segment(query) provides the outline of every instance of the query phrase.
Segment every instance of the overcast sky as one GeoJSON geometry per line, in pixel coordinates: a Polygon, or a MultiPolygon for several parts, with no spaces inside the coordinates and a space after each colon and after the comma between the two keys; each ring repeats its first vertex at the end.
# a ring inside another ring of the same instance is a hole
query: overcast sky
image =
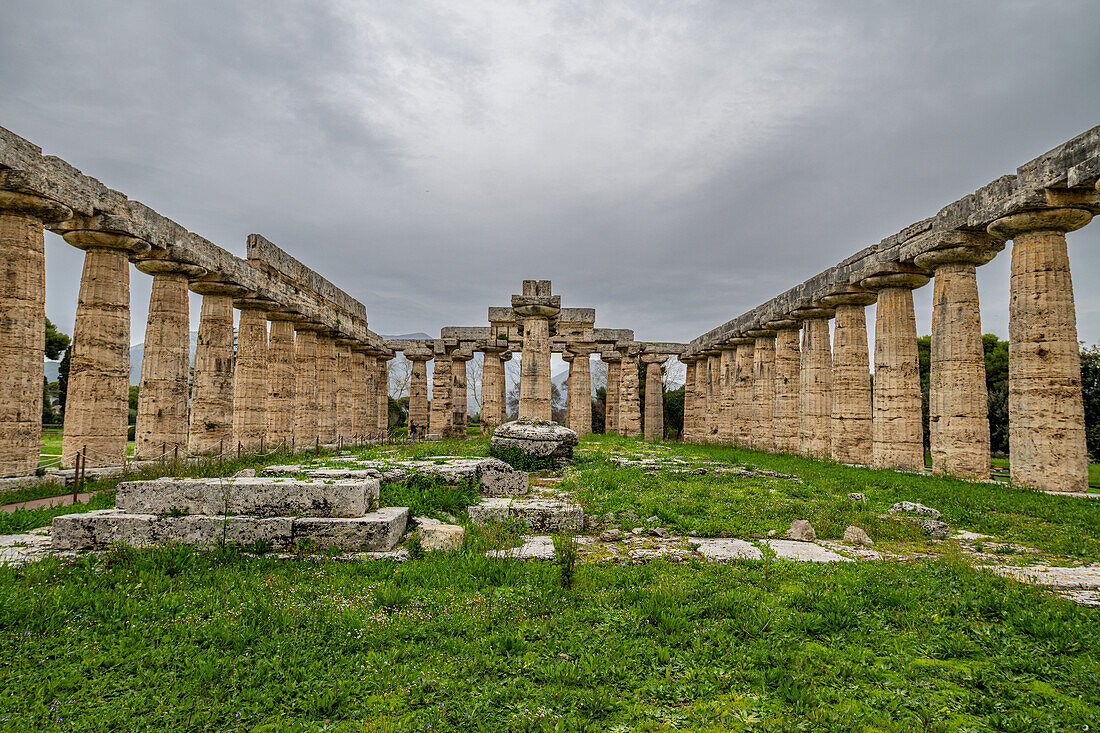
{"type": "MultiPolygon", "coordinates": [[[[371,329],[390,334],[486,323],[487,306],[507,304],[523,278],[552,279],[566,306],[596,306],[598,326],[634,329],[638,339],[686,341],[747,310],[1100,122],[1098,8],[1091,2],[620,2],[186,2],[68,2],[0,0],[0,124],[240,256],[248,233],[261,233],[366,303],[371,329]]],[[[1100,342],[1100,221],[1070,236],[1080,338],[1100,342]]],[[[71,334],[82,253],[47,235],[47,313],[71,334]]],[[[1007,336],[1008,251],[980,270],[983,329],[1007,336]]],[[[150,278],[134,270],[132,343],[143,339],[150,278]]],[[[917,292],[918,329],[929,331],[931,286],[917,292]]],[[[197,328],[199,298],[192,295],[192,329],[197,328]]]]}

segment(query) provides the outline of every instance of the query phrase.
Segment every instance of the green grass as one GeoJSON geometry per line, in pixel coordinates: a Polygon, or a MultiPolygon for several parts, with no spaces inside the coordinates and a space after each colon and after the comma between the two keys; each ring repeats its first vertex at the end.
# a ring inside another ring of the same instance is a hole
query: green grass
{"type": "MultiPolygon", "coordinates": [[[[61,429],[52,428],[41,431],[40,465],[57,466],[56,458],[62,455],[62,441],[63,435],[61,429]]],[[[134,456],[134,451],[135,441],[127,441],[126,455],[130,457],[134,456]]]]}
{"type": "Polygon", "coordinates": [[[0,670],[0,721],[11,730],[212,730],[223,731],[502,730],[929,731],[1002,730],[1081,730],[1100,721],[1100,615],[1027,587],[949,562],[802,565],[770,560],[721,565],[578,566],[572,590],[563,590],[556,565],[484,558],[487,538],[474,534],[463,552],[393,563],[250,558],[229,550],[200,552],[180,546],[72,560],[49,559],[20,569],[0,568],[0,670]]]}

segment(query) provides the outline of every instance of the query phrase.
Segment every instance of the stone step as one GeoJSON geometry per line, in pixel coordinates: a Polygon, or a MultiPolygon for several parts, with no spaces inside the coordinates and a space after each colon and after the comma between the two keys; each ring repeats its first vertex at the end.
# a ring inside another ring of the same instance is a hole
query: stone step
{"type": "Polygon", "coordinates": [[[119,483],[115,506],[126,513],[145,514],[183,513],[196,515],[307,516],[360,516],[378,506],[380,483],[376,478],[345,480],[303,480],[263,477],[242,477],[238,478],[167,478],[119,483]]]}
{"type": "Polygon", "coordinates": [[[469,506],[468,513],[472,522],[483,525],[492,522],[502,522],[510,518],[515,518],[526,523],[530,530],[536,532],[546,532],[563,531],[579,532],[583,529],[584,517],[583,509],[580,505],[558,500],[544,499],[496,497],[482,499],[477,505],[469,506]]]}
{"type": "Polygon", "coordinates": [[[302,517],[212,516],[208,515],[170,516],[128,513],[115,509],[59,516],[53,519],[51,541],[52,551],[103,550],[119,543],[138,547],[164,543],[180,543],[201,546],[212,546],[227,542],[248,546],[263,541],[276,550],[288,548],[305,540],[312,540],[321,549],[333,548],[350,551],[388,552],[394,548],[404,533],[408,518],[408,509],[404,507],[387,507],[353,518],[302,517]]]}
{"type": "Polygon", "coordinates": [[[481,496],[509,496],[526,494],[529,490],[529,477],[527,472],[516,470],[506,463],[494,458],[437,457],[426,461],[358,461],[346,467],[318,466],[306,464],[272,465],[261,470],[264,476],[274,476],[301,474],[311,479],[377,479],[388,482],[401,482],[414,475],[420,475],[441,480],[449,484],[457,484],[465,480],[477,480],[481,496]]]}

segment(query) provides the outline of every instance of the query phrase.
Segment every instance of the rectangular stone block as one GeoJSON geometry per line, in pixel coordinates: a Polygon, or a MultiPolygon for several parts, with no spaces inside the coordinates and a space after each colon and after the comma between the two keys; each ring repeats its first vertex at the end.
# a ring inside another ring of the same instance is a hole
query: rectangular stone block
{"type": "Polygon", "coordinates": [[[158,514],[180,511],[192,515],[312,516],[361,516],[378,505],[379,479],[333,480],[302,480],[261,477],[242,477],[229,479],[207,478],[189,479],[171,478],[121,483],[118,488],[116,506],[125,512],[158,514]]]}
{"type": "Polygon", "coordinates": [[[99,510],[85,513],[58,516],[53,519],[51,531],[51,546],[53,551],[66,551],[104,549],[117,542],[138,547],[154,543],[153,531],[156,516],[148,514],[128,514],[113,510],[99,510]]]}
{"type": "Polygon", "coordinates": [[[492,522],[502,522],[511,517],[524,521],[532,531],[539,532],[569,531],[576,532],[583,530],[584,519],[583,508],[579,505],[550,499],[515,499],[502,497],[482,499],[479,504],[469,507],[468,512],[470,519],[476,524],[486,524],[492,522]]]}
{"type": "Polygon", "coordinates": [[[51,531],[52,549],[56,551],[91,550],[104,550],[115,544],[123,544],[139,547],[162,543],[181,543],[199,546],[214,546],[224,542],[250,545],[259,541],[267,541],[277,550],[291,545],[293,517],[264,518],[252,516],[191,516],[169,517],[147,514],[127,514],[114,509],[94,512],[59,516],[54,519],[51,531]]]}
{"type": "Polygon", "coordinates": [[[408,507],[386,507],[360,517],[346,518],[299,517],[294,520],[293,535],[295,543],[308,538],[325,550],[331,548],[349,551],[386,552],[392,550],[400,540],[406,529],[408,518],[408,507]]]}

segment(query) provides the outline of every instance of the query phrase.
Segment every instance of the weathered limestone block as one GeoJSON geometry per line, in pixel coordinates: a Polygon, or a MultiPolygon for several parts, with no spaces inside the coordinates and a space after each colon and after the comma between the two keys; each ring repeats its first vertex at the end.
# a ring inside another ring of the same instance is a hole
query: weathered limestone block
{"type": "Polygon", "coordinates": [[[737,386],[737,346],[733,344],[723,344],[718,347],[720,351],[718,359],[719,365],[718,382],[715,388],[717,403],[716,413],[717,425],[714,435],[718,442],[731,444],[737,441],[737,418],[736,414],[737,386]]]}
{"type": "Polygon", "coordinates": [[[322,549],[332,548],[348,551],[387,552],[395,547],[406,530],[409,511],[404,507],[385,507],[360,517],[342,518],[298,517],[294,519],[293,532],[295,542],[309,539],[322,549]]]}
{"type": "Polygon", "coordinates": [[[53,519],[51,530],[51,547],[54,552],[100,549],[119,544],[138,546],[148,545],[155,542],[154,530],[157,517],[149,514],[126,514],[113,509],[58,516],[53,519]]]}
{"type": "Polygon", "coordinates": [[[267,323],[264,308],[261,304],[246,300],[236,300],[233,304],[240,309],[234,379],[233,412],[233,439],[243,450],[254,450],[259,448],[266,434],[267,378],[267,323]]]}
{"type": "Polygon", "coordinates": [[[773,407],[775,380],[774,372],[776,345],[776,337],[773,331],[758,329],[748,333],[754,338],[753,353],[753,385],[752,400],[754,420],[754,425],[751,445],[758,450],[775,450],[772,411],[773,407]]]}
{"type": "Polygon", "coordinates": [[[295,368],[294,409],[294,445],[301,447],[319,443],[318,412],[318,370],[317,331],[309,324],[295,324],[295,347],[294,364],[295,368]]]}
{"type": "Polygon", "coordinates": [[[376,479],[342,480],[335,481],[283,479],[263,477],[243,477],[230,479],[208,478],[182,479],[178,477],[119,483],[115,506],[124,512],[158,514],[180,511],[193,515],[237,514],[259,516],[360,516],[377,506],[380,482],[376,479]]]}
{"type": "Polygon", "coordinates": [[[743,337],[737,340],[735,368],[733,388],[734,396],[733,419],[733,441],[740,446],[746,447],[752,444],[752,432],[754,425],[753,400],[754,339],[743,337]]]}
{"type": "Polygon", "coordinates": [[[453,421],[451,363],[449,354],[437,354],[434,365],[430,422],[430,433],[446,437],[451,433],[453,421]]]}
{"type": "Polygon", "coordinates": [[[574,448],[578,442],[578,436],[574,431],[551,422],[533,418],[521,418],[500,426],[494,431],[490,443],[491,450],[495,455],[510,448],[517,448],[531,458],[551,458],[564,461],[572,458],[574,448]]]}
{"type": "Polygon", "coordinates": [[[430,357],[427,353],[421,354],[411,354],[406,352],[405,357],[411,361],[409,413],[409,425],[415,424],[420,431],[428,430],[428,409],[427,362],[430,357]]]}
{"type": "Polygon", "coordinates": [[[153,273],[140,383],[135,435],[135,453],[138,458],[150,459],[181,452],[186,455],[188,421],[189,357],[188,276],[186,272],[173,268],[172,263],[154,260],[138,264],[140,270],[153,273]]]}
{"type": "Polygon", "coordinates": [[[439,551],[446,552],[460,549],[464,543],[465,533],[464,528],[458,525],[444,524],[426,524],[418,527],[417,531],[421,546],[425,551],[432,552],[439,551]]]}
{"type": "Polygon", "coordinates": [[[642,360],[646,365],[646,385],[645,410],[644,439],[648,441],[661,441],[664,437],[664,395],[661,366],[668,357],[661,355],[652,355],[648,354],[642,356],[642,360]]]}
{"type": "Polygon", "coordinates": [[[294,322],[283,314],[271,312],[266,315],[270,322],[268,346],[266,424],[266,444],[271,447],[283,445],[291,446],[294,432],[295,372],[294,351],[294,322]]]}
{"type": "Polygon", "coordinates": [[[821,299],[828,305],[835,307],[832,361],[832,394],[831,447],[833,459],[844,463],[870,465],[873,459],[872,418],[872,391],[869,363],[865,306],[874,301],[875,296],[869,293],[853,291],[848,293],[834,294],[821,299]]]}
{"type": "Polygon", "coordinates": [[[293,519],[288,517],[216,516],[201,515],[168,517],[149,514],[128,514],[112,510],[58,516],[54,519],[51,531],[52,550],[56,552],[87,550],[105,550],[119,543],[134,546],[148,546],[160,543],[180,543],[199,546],[214,546],[230,543],[246,546],[261,542],[267,543],[274,549],[284,549],[291,544],[293,519]]]}
{"type": "Polygon", "coordinates": [[[488,458],[478,463],[476,472],[479,488],[479,494],[483,496],[510,496],[527,494],[529,490],[529,476],[527,472],[518,470],[501,460],[494,458],[488,458]]]}
{"type": "Polygon", "coordinates": [[[503,522],[511,518],[525,522],[532,532],[570,531],[575,532],[583,530],[584,520],[583,508],[579,505],[561,501],[545,499],[519,499],[500,497],[483,499],[479,504],[469,507],[468,514],[474,524],[483,525],[495,522],[503,522]]]}
{"type": "Polygon", "coordinates": [[[129,378],[129,254],[148,247],[144,243],[126,235],[92,231],[70,231],[63,236],[67,242],[86,251],[74,328],[62,449],[63,465],[72,466],[76,453],[87,448],[87,466],[116,466],[124,463],[127,438],[129,378]]]}
{"type": "Polygon", "coordinates": [[[317,396],[318,404],[317,418],[319,439],[322,444],[330,444],[336,441],[336,389],[337,355],[335,342],[329,334],[322,332],[317,335],[317,396]]]}
{"type": "Polygon", "coordinates": [[[879,275],[863,280],[859,285],[865,289],[878,291],[875,348],[875,377],[873,381],[873,465],[882,468],[918,471],[924,468],[923,432],[916,330],[912,289],[927,283],[929,277],[919,272],[899,272],[879,275]]]}
{"type": "Polygon", "coordinates": [[[619,400],[621,384],[621,360],[617,358],[610,358],[606,355],[601,355],[601,359],[607,363],[607,371],[605,397],[605,433],[611,434],[619,432],[619,400]]]}
{"type": "Polygon", "coordinates": [[[620,434],[629,437],[636,437],[641,435],[641,421],[639,395],[638,372],[638,357],[636,352],[624,351],[621,366],[621,374],[618,409],[618,425],[620,434]]]}
{"type": "Polygon", "coordinates": [[[999,220],[988,227],[993,235],[1013,240],[1011,267],[1009,321],[1009,446],[1012,481],[1049,490],[1088,492],[1088,471],[1078,341],[1066,233],[1084,226],[1093,218],[1087,210],[1062,208],[1016,214],[999,220]]]}
{"type": "Polygon", "coordinates": [[[226,291],[215,288],[203,293],[196,349],[189,428],[189,451],[194,454],[205,454],[236,449],[233,439],[233,403],[234,341],[232,297],[234,289],[226,291]]]}
{"type": "Polygon", "coordinates": [[[933,472],[971,478],[988,478],[990,467],[990,435],[985,365],[976,271],[976,266],[990,261],[1003,246],[1003,242],[984,235],[953,233],[944,238],[942,247],[916,258],[917,266],[934,271],[934,284],[929,384],[929,430],[933,472]]]}
{"type": "Polygon", "coordinates": [[[792,453],[799,450],[800,394],[800,364],[801,366],[799,323],[794,320],[778,320],[767,324],[776,329],[774,388],[772,408],[772,424],[773,438],[776,451],[792,453]]]}
{"type": "Polygon", "coordinates": [[[832,374],[829,320],[831,309],[813,309],[796,310],[795,315],[803,319],[803,325],[800,371],[800,394],[799,451],[806,455],[827,459],[831,454],[832,389],[832,374]]]}
{"type": "MultiPolygon", "coordinates": [[[[67,207],[42,197],[0,189],[0,346],[0,456],[0,475],[32,474],[38,467],[40,446],[44,367],[43,358],[45,323],[45,283],[44,224],[68,218],[72,213],[67,207]]],[[[0,187],[4,181],[0,171],[0,187]]]]}

